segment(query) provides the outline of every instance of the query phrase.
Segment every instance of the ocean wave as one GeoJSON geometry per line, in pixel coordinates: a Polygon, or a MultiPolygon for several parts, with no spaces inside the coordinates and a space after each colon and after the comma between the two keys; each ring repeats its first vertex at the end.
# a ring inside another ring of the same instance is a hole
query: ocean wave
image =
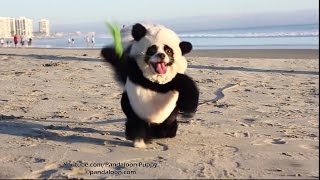
{"type": "Polygon", "coordinates": [[[191,33],[177,34],[182,38],[257,38],[276,37],[315,37],[319,36],[319,32],[281,32],[261,33],[257,33],[254,32],[250,33],[234,33],[236,34],[228,33],[203,33],[191,33]]]}

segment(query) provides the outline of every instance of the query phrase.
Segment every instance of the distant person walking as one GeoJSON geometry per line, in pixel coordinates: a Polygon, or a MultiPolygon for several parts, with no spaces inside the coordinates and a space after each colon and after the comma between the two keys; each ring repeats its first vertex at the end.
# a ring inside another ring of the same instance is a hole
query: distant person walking
{"type": "Polygon", "coordinates": [[[1,38],[0,43],[1,47],[5,46],[4,45],[4,40],[5,39],[1,38]]]}
{"type": "Polygon", "coordinates": [[[74,46],[75,42],[74,38],[71,39],[72,46],[74,46]]]}
{"type": "Polygon", "coordinates": [[[68,45],[70,48],[71,44],[71,38],[68,38],[68,45]]]}
{"type": "Polygon", "coordinates": [[[31,47],[32,45],[32,38],[29,38],[28,43],[28,47],[31,47]]]}
{"type": "Polygon", "coordinates": [[[23,36],[22,35],[20,41],[21,47],[24,47],[25,43],[25,37],[23,36]]]}
{"type": "Polygon", "coordinates": [[[90,46],[90,39],[88,35],[87,37],[86,35],[85,40],[85,41],[88,49],[90,46]]]}
{"type": "Polygon", "coordinates": [[[91,38],[91,45],[93,49],[95,45],[95,37],[93,35],[91,38]]]}
{"type": "Polygon", "coordinates": [[[19,38],[17,34],[15,34],[13,39],[15,46],[16,48],[19,41],[19,38]]]}

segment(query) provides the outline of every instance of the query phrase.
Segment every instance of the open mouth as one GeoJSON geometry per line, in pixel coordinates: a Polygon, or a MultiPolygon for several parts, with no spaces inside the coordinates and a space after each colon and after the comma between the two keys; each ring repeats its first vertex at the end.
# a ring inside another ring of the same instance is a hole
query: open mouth
{"type": "Polygon", "coordinates": [[[165,74],[167,70],[167,66],[165,62],[161,61],[162,62],[152,62],[151,64],[154,69],[156,72],[156,73],[161,74],[165,74]]]}

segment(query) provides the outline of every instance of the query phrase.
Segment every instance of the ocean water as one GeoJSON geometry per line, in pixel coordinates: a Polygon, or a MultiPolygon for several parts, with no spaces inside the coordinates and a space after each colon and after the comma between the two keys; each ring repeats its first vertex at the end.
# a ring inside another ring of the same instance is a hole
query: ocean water
{"type": "Polygon", "coordinates": [[[257,49],[261,48],[274,49],[287,49],[291,48],[296,49],[304,48],[311,49],[319,49],[319,24],[307,24],[305,25],[295,25],[277,26],[241,28],[213,30],[199,31],[195,32],[191,31],[181,32],[179,34],[181,39],[193,42],[197,49],[248,49],[252,48],[257,49]]]}
{"type": "MultiPolygon", "coordinates": [[[[319,49],[319,24],[306,24],[304,25],[291,25],[275,26],[259,27],[241,28],[219,29],[213,29],[197,31],[188,30],[182,31],[176,31],[181,39],[182,40],[192,42],[194,49],[319,49]]],[[[33,47],[62,48],[88,48],[84,36],[78,36],[74,37],[71,37],[75,39],[75,44],[71,46],[66,42],[69,37],[50,39],[34,39],[33,43],[33,47]]],[[[94,48],[100,48],[106,45],[112,44],[112,38],[106,34],[96,34],[95,38],[96,42],[94,48]]]]}

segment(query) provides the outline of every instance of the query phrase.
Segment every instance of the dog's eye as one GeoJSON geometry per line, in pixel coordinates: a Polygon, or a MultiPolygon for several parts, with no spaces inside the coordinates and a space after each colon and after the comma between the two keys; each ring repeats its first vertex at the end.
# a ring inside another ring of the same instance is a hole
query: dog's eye
{"type": "Polygon", "coordinates": [[[155,53],[156,55],[157,50],[157,46],[153,45],[154,46],[149,47],[147,50],[146,54],[150,56],[154,55],[155,53]]]}
{"type": "Polygon", "coordinates": [[[166,53],[168,54],[172,54],[173,53],[171,49],[166,49],[166,53]]]}
{"type": "Polygon", "coordinates": [[[174,52],[173,52],[172,48],[168,47],[170,46],[165,45],[164,48],[165,53],[169,56],[172,57],[173,57],[174,52]]]}

